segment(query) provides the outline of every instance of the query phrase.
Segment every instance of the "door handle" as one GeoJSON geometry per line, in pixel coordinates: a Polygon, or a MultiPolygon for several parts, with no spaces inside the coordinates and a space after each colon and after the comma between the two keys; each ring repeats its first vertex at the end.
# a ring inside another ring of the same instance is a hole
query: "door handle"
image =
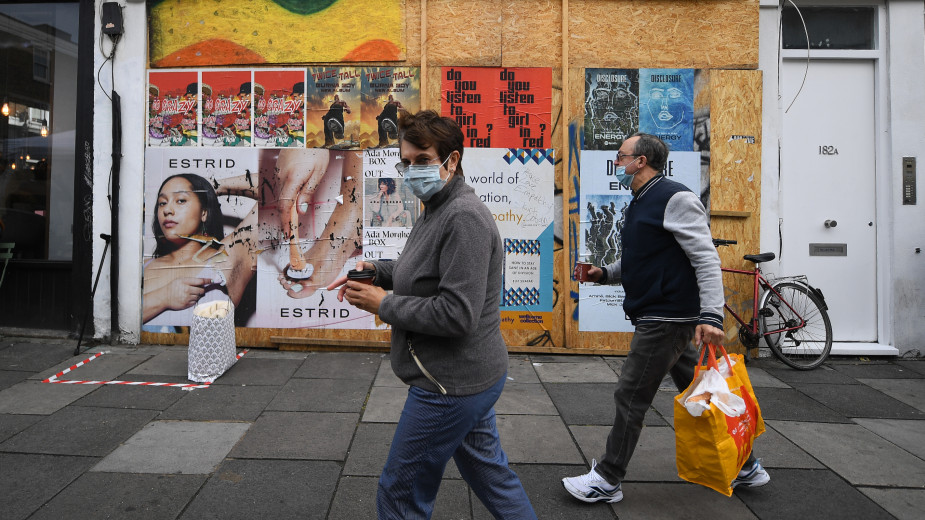
{"type": "Polygon", "coordinates": [[[833,228],[837,226],[837,221],[833,220],[827,220],[824,222],[824,226],[827,228],[833,228]]]}

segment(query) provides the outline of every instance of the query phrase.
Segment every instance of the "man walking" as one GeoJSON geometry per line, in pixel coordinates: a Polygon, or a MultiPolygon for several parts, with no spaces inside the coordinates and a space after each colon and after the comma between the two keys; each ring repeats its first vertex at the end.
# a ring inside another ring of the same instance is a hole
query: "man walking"
{"type": "MultiPolygon", "coordinates": [[[[636,327],[615,393],[616,413],[613,426],[607,440],[605,453],[600,462],[593,461],[590,473],[561,479],[565,489],[576,498],[585,502],[619,502],[623,497],[621,485],[641,431],[645,414],[665,376],[670,374],[679,391],[686,389],[692,381],[699,354],[690,342],[722,344],[725,338],[722,328],[724,295],[719,257],[713,245],[705,210],[698,197],[683,185],[660,175],[666,165],[669,151],[665,143],[653,135],[638,133],[624,141],[617,154],[617,178],[623,186],[632,190],[633,198],[626,211],[622,234],[622,257],[614,264],[589,269],[588,280],[604,284],[622,283],[625,289],[624,310],[636,327]]],[[[732,486],[755,487],[765,484],[771,479],[758,460],[750,455],[732,486]]]]}

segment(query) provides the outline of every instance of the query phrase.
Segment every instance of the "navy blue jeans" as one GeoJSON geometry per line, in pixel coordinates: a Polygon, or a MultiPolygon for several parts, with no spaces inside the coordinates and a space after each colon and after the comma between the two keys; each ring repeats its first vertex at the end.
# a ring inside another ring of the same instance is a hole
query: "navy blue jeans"
{"type": "Polygon", "coordinates": [[[377,507],[378,519],[425,519],[430,518],[446,464],[453,458],[462,476],[489,511],[498,519],[537,519],[518,476],[508,466],[508,460],[500,444],[493,407],[503,389],[506,375],[489,389],[476,394],[465,396],[440,395],[411,386],[394,436],[388,458],[379,481],[377,507]]]}
{"type": "MultiPolygon", "coordinates": [[[[650,406],[663,379],[670,374],[679,392],[683,392],[692,382],[700,351],[691,344],[697,324],[661,322],[638,324],[630,345],[630,351],[625,360],[614,396],[616,407],[614,423],[607,440],[606,451],[596,468],[597,472],[610,483],[616,485],[624,479],[628,465],[639,439],[645,415],[650,406]]],[[[743,466],[749,466],[755,462],[751,454],[743,466]]]]}

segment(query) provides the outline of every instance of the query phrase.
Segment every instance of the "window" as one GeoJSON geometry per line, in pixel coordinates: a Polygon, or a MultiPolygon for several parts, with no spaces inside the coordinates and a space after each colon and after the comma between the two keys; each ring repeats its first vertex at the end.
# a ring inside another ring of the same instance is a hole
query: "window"
{"type": "Polygon", "coordinates": [[[51,78],[50,73],[50,67],[51,55],[50,51],[37,47],[33,47],[33,79],[47,83],[49,83],[51,78]]]}
{"type": "Polygon", "coordinates": [[[810,49],[843,50],[873,50],[875,39],[875,24],[876,16],[874,7],[801,7],[798,13],[794,7],[787,5],[782,11],[782,49],[807,49],[807,31],[810,49]],[[800,17],[800,13],[805,21],[806,31],[800,17]]]}

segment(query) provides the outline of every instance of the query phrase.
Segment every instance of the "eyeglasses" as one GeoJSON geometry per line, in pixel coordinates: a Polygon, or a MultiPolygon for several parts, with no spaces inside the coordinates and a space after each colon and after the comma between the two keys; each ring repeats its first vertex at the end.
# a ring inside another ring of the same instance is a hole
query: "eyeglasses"
{"type": "Polygon", "coordinates": [[[396,163],[394,166],[397,172],[403,176],[406,172],[410,166],[425,166],[431,164],[435,161],[439,160],[439,157],[434,159],[428,159],[425,161],[419,162],[412,164],[406,164],[403,162],[396,163]]]}
{"type": "Polygon", "coordinates": [[[618,150],[617,155],[617,163],[621,163],[623,159],[627,157],[638,157],[642,155],[638,154],[624,154],[618,150]]]}

